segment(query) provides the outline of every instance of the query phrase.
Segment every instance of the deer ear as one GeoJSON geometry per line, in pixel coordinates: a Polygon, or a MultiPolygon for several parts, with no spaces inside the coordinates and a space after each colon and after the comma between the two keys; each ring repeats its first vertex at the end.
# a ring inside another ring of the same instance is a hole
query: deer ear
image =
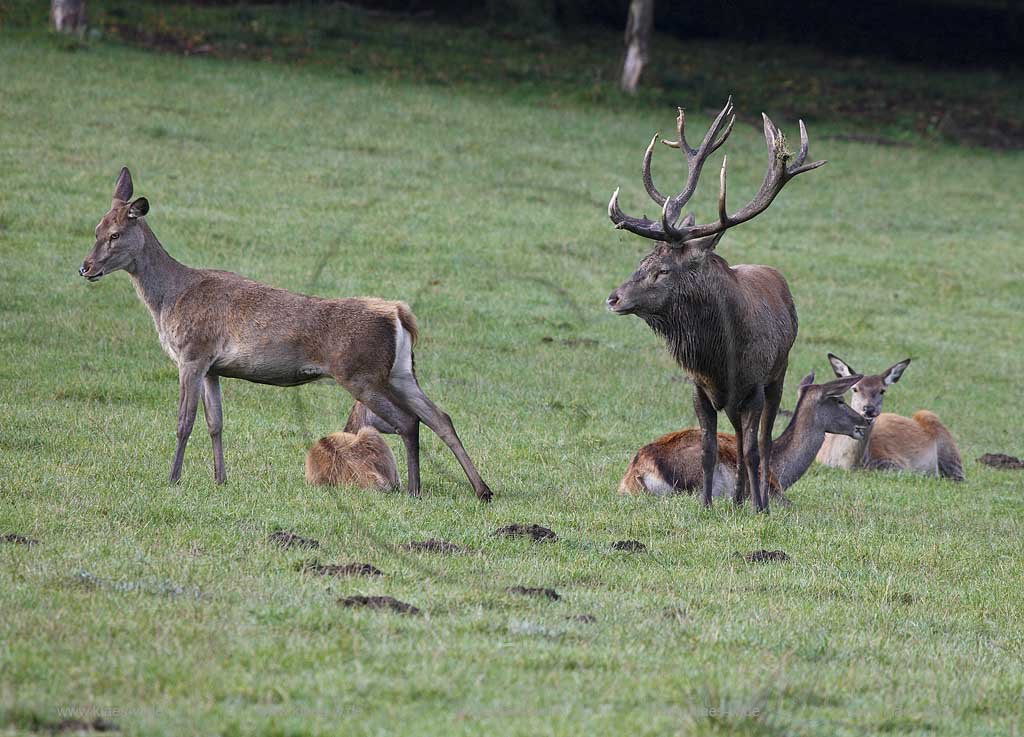
{"type": "Polygon", "coordinates": [[[829,353],[828,355],[828,359],[837,377],[843,378],[858,373],[842,360],[833,354],[829,353]]]}
{"type": "Polygon", "coordinates": [[[122,167],[114,189],[113,199],[123,202],[127,202],[131,199],[133,192],[133,184],[130,172],[127,167],[122,167]]]}
{"type": "Polygon", "coordinates": [[[813,384],[815,378],[815,374],[812,370],[812,372],[806,376],[800,381],[799,386],[800,389],[803,389],[813,384]]]}
{"type": "Polygon", "coordinates": [[[894,365],[887,370],[884,375],[884,383],[889,386],[898,381],[912,359],[909,358],[894,365]]]}
{"type": "Polygon", "coordinates": [[[825,396],[842,396],[862,379],[862,375],[854,373],[849,376],[834,380],[824,385],[823,386],[825,396]]]}
{"type": "Polygon", "coordinates": [[[725,231],[714,235],[694,239],[684,242],[685,244],[697,249],[705,251],[713,251],[723,236],[725,231]]]}
{"type": "Polygon", "coordinates": [[[148,200],[144,197],[140,197],[134,201],[129,205],[127,215],[129,219],[136,219],[146,215],[149,210],[149,205],[148,200]]]}

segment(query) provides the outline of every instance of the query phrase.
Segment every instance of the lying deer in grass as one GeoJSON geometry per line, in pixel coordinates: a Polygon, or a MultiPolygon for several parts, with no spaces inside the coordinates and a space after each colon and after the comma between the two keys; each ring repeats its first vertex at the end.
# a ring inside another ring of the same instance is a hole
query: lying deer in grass
{"type": "Polygon", "coordinates": [[[808,140],[805,126],[800,121],[801,145],[796,156],[787,151],[783,135],[767,116],[762,116],[769,164],[762,185],[750,203],[731,215],[726,208],[726,160],[721,166],[717,221],[697,226],[692,213],[680,221],[681,212],[694,193],[705,160],[727,140],[735,121],[731,97],[696,150],[685,141],[685,114],[680,108],[677,121],[678,141],[665,143],[685,154],[688,176],[681,193],[666,198],[653,184],[650,161],[659,135],[653,137],[644,157],[642,178],[646,191],[662,210],[658,221],[626,216],[619,207],[617,189],[610,199],[608,213],[616,227],[659,242],[631,277],[607,298],[608,309],[618,314],[636,314],[665,339],[673,356],[695,381],[694,404],[702,434],[703,504],[711,506],[714,489],[714,470],[718,461],[717,413],[723,409],[736,431],[738,466],[735,501],[742,504],[749,489],[756,510],[768,511],[768,473],[772,451],[772,431],[782,394],[789,352],[797,333],[797,314],[786,280],[777,270],[765,266],[743,265],[732,267],[713,251],[724,233],[764,212],[788,181],[827,162],[806,163],[808,140]]]}
{"type": "MultiPolygon", "coordinates": [[[[965,480],[960,453],[951,434],[934,413],[924,410],[915,413],[912,418],[881,412],[886,389],[898,381],[910,362],[909,358],[892,366],[882,373],[863,377],[853,387],[852,406],[872,421],[869,431],[858,440],[829,434],[817,456],[818,461],[829,466],[849,469],[856,468],[904,470],[961,481],[965,480]]],[[[836,376],[847,377],[857,374],[846,362],[830,353],[828,357],[836,376]]]]}
{"type": "Polygon", "coordinates": [[[222,445],[221,376],[277,386],[294,386],[324,378],[333,378],[401,435],[407,454],[409,494],[420,493],[419,452],[419,425],[421,421],[442,438],[460,462],[478,497],[488,501],[492,494],[469,458],[450,420],[421,390],[414,371],[413,350],[418,335],[415,318],[406,303],[370,298],[324,299],[277,289],[229,272],[190,268],[176,261],[166,252],[144,220],[150,205],[144,197],[132,201],[133,187],[129,169],[123,168],[116,183],[111,207],[95,229],[96,244],[78,272],[92,282],[119,269],[127,271],[154,320],[162,348],[178,366],[180,387],[176,450],[169,481],[179,482],[186,445],[202,400],[214,451],[214,473],[217,484],[226,481],[222,445]]]}
{"type": "MultiPolygon", "coordinates": [[[[769,483],[769,494],[784,503],[789,503],[782,492],[801,478],[810,466],[826,437],[826,432],[859,438],[866,434],[869,423],[864,417],[843,402],[843,396],[862,376],[855,375],[816,386],[813,372],[800,382],[797,402],[792,419],[773,445],[769,483]]],[[[630,463],[619,487],[620,495],[647,491],[657,495],[669,494],[679,491],[694,491],[701,485],[703,477],[701,432],[697,427],[668,434],[639,450],[630,463]]],[[[712,489],[713,496],[724,496],[735,489],[739,459],[736,436],[718,433],[718,456],[713,476],[712,489]]]]}
{"type": "Polygon", "coordinates": [[[397,489],[399,485],[397,466],[392,452],[376,427],[364,405],[357,402],[343,431],[332,433],[316,442],[307,453],[305,465],[307,482],[314,485],[331,485],[348,484],[370,489],[389,491],[397,489]]]}

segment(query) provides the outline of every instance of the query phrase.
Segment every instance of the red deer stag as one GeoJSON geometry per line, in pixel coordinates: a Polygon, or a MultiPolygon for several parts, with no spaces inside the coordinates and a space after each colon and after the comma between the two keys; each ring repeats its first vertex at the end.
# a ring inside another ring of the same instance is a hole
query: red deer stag
{"type": "Polygon", "coordinates": [[[797,333],[797,314],[786,280],[777,270],[765,266],[743,265],[732,267],[713,251],[724,233],[764,212],[791,178],[823,165],[825,161],[806,163],[808,140],[805,126],[800,122],[801,146],[796,156],[787,151],[783,135],[767,116],[762,117],[768,152],[767,174],[751,203],[731,215],[726,208],[726,159],[721,167],[717,222],[697,225],[692,214],[681,220],[679,215],[694,193],[705,160],[727,140],[735,122],[731,97],[712,124],[697,150],[685,141],[685,114],[680,108],[677,121],[678,141],[665,143],[684,152],[688,174],[681,193],[666,198],[653,184],[650,161],[659,135],[654,135],[643,159],[643,182],[648,195],[662,208],[659,221],[624,215],[618,204],[618,188],[611,197],[607,211],[616,227],[659,242],[631,277],[607,298],[608,309],[618,314],[636,314],[667,341],[669,351],[695,382],[694,405],[702,434],[703,504],[711,506],[717,453],[717,412],[724,410],[736,432],[739,463],[735,501],[742,504],[749,490],[756,511],[769,511],[767,485],[772,443],[772,430],[782,393],[789,352],[797,333]]]}
{"type": "MultiPolygon", "coordinates": [[[[890,413],[881,413],[886,389],[898,381],[910,362],[908,358],[875,375],[864,376],[853,387],[852,406],[872,421],[868,433],[858,440],[829,434],[817,456],[818,461],[830,467],[903,470],[960,481],[965,481],[961,457],[952,435],[935,414],[926,410],[919,411],[909,418],[890,413]]],[[[845,377],[855,375],[855,371],[841,359],[830,353],[828,357],[836,376],[845,377]]]]}
{"type": "MultiPolygon", "coordinates": [[[[867,433],[868,421],[842,401],[842,397],[861,377],[856,375],[815,386],[813,373],[803,379],[799,386],[797,403],[790,423],[773,444],[769,488],[771,496],[784,503],[789,503],[782,492],[801,478],[810,466],[828,433],[835,433],[857,438],[867,433]]],[[[660,495],[681,491],[694,491],[701,485],[703,476],[701,461],[701,432],[697,427],[666,435],[639,450],[630,463],[619,487],[620,494],[647,492],[660,495]]],[[[718,458],[713,477],[713,496],[723,496],[735,489],[738,461],[736,436],[718,433],[718,458]]]]}
{"type": "Polygon", "coordinates": [[[307,453],[305,465],[307,482],[313,485],[326,485],[351,484],[362,488],[389,491],[397,489],[399,485],[397,466],[392,452],[375,425],[376,418],[361,403],[357,402],[343,431],[333,433],[320,439],[307,453]]]}
{"type": "Polygon", "coordinates": [[[220,377],[235,378],[278,386],[294,386],[324,378],[333,378],[399,433],[406,448],[409,494],[420,493],[419,452],[419,422],[423,422],[449,446],[463,468],[480,500],[489,500],[492,494],[466,452],[450,420],[421,390],[414,371],[413,350],[417,336],[416,320],[406,303],[370,298],[324,299],[278,289],[230,272],[189,268],[168,255],[144,220],[150,206],[145,197],[132,200],[133,186],[129,169],[123,168],[116,183],[111,207],[95,229],[96,243],[78,273],[93,282],[117,270],[126,270],[154,320],[162,348],[178,366],[180,387],[176,450],[169,481],[179,482],[186,445],[202,400],[214,451],[214,472],[217,483],[226,481],[221,438],[222,420],[220,377]]]}

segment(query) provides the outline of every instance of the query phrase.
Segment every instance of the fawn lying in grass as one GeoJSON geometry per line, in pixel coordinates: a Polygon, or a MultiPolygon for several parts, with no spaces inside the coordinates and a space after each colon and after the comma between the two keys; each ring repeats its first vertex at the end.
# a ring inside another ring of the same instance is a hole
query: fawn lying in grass
{"type": "Polygon", "coordinates": [[[392,451],[374,425],[368,420],[364,405],[357,402],[343,431],[333,433],[320,439],[308,451],[305,464],[307,482],[314,485],[353,485],[368,489],[391,491],[399,488],[397,465],[392,451]]]}
{"type": "MultiPolygon", "coordinates": [[[[951,434],[935,414],[927,410],[919,411],[909,418],[889,413],[882,413],[883,398],[887,388],[898,381],[911,361],[906,359],[875,375],[864,376],[853,387],[852,407],[873,421],[869,430],[863,437],[855,439],[833,435],[828,436],[817,456],[819,462],[832,467],[851,469],[856,468],[903,470],[960,481],[965,480],[960,452],[951,434]]],[[[827,355],[837,376],[846,377],[854,375],[854,370],[841,359],[831,353],[827,355]]]]}

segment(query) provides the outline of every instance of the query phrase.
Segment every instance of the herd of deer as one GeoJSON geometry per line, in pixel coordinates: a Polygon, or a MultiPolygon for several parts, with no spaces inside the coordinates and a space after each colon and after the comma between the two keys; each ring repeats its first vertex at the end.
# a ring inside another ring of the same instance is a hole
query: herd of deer
{"type": "MultiPolygon", "coordinates": [[[[730,491],[738,505],[749,495],[756,511],[769,511],[769,496],[786,503],[783,491],[801,477],[813,460],[843,468],[894,468],[963,480],[962,464],[953,438],[932,412],[920,411],[911,419],[881,412],[882,396],[909,365],[909,358],[876,375],[864,376],[830,353],[837,380],[815,385],[813,373],[800,383],[796,407],[787,429],[773,442],[772,433],[782,396],[789,353],[797,335],[797,313],[785,278],[773,267],[729,264],[714,251],[724,232],[761,214],[790,180],[827,162],[807,162],[808,136],[801,120],[799,152],[791,153],[780,130],[764,115],[769,167],[754,200],[733,214],[726,209],[726,158],[721,167],[717,220],[701,225],[682,211],[695,192],[704,162],[728,139],[735,121],[731,97],[696,149],[686,142],[684,110],[677,115],[678,140],[662,142],[684,154],[688,174],[682,192],[666,198],[653,184],[650,162],[659,136],[653,136],[643,159],[643,185],[662,213],[657,220],[631,217],[621,211],[616,190],[607,209],[615,226],[658,243],[634,274],[607,298],[608,309],[619,315],[635,314],[666,340],[669,351],[694,382],[694,406],[700,427],[670,434],[641,449],[630,463],[619,492],[664,494],[701,488],[705,506],[730,491]],[[737,435],[717,433],[717,415],[724,410],[737,435]],[[844,404],[843,395],[852,388],[853,407],[844,404]]],[[[306,457],[306,476],[311,483],[350,483],[387,490],[399,487],[395,459],[379,432],[399,434],[405,446],[409,494],[419,495],[419,424],[424,422],[453,451],[480,500],[493,496],[462,444],[449,417],[428,398],[417,382],[413,354],[418,332],[415,318],[406,303],[369,298],[323,299],[281,290],[229,272],[187,267],[169,256],[146,223],[149,201],[133,197],[132,175],[124,167],[116,183],[111,207],[95,229],[96,242],[78,273],[93,282],[116,270],[126,270],[154,320],[162,348],[178,366],[180,386],[176,449],[169,480],[179,482],[186,447],[201,400],[213,446],[215,480],[225,482],[220,376],[279,386],[293,386],[331,377],[357,399],[344,431],[318,440],[306,457]]]]}

